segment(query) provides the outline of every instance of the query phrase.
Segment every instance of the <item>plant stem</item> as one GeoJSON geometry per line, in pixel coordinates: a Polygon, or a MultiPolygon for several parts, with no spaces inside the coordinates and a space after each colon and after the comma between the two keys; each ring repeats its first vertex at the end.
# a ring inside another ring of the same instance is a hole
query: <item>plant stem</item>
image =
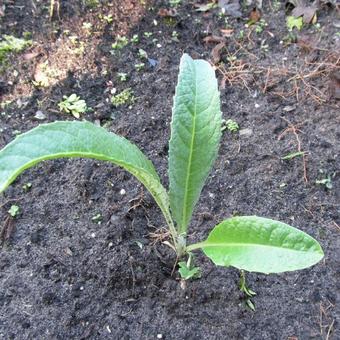
{"type": "Polygon", "coordinates": [[[198,249],[203,247],[204,244],[205,246],[205,242],[198,242],[200,243],[195,243],[190,245],[186,247],[186,250],[187,252],[198,249]]]}

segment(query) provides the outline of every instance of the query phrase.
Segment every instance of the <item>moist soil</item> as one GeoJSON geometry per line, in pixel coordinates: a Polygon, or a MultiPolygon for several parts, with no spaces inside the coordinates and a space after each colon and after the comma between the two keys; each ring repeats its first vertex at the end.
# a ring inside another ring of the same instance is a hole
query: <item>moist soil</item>
{"type": "Polygon", "coordinates": [[[216,267],[199,252],[195,261],[202,269],[202,278],[181,284],[174,267],[176,259],[171,249],[160,242],[166,240],[165,221],[152,198],[137,181],[124,171],[109,164],[88,160],[60,160],[44,162],[22,174],[0,198],[1,241],[0,258],[0,339],[339,339],[340,295],[340,259],[339,106],[333,77],[339,69],[331,51],[339,51],[337,9],[325,4],[318,13],[318,25],[307,25],[296,35],[289,35],[285,22],[287,13],[283,2],[263,2],[262,22],[245,28],[251,7],[242,8],[242,17],[222,16],[217,8],[205,12],[195,11],[194,2],[185,1],[170,11],[169,1],[101,1],[56,1],[51,20],[49,16],[49,1],[4,0],[0,33],[19,37],[31,35],[33,45],[21,53],[10,55],[0,74],[1,115],[0,146],[4,146],[18,134],[44,122],[75,119],[72,115],[60,112],[57,105],[65,95],[76,93],[93,109],[80,117],[128,138],[139,146],[154,163],[167,187],[167,159],[172,103],[181,55],[184,51],[193,57],[209,60],[216,65],[220,84],[223,119],[234,119],[240,126],[239,132],[224,131],[218,157],[195,211],[189,232],[189,243],[203,240],[215,224],[233,215],[257,215],[281,220],[309,233],[320,242],[325,252],[325,259],[310,269],[274,275],[247,273],[247,284],[258,294],[252,299],[256,312],[247,307],[247,299],[238,289],[239,271],[231,268],[216,267]],[[133,89],[134,101],[117,107],[110,103],[111,96],[127,88],[133,89]],[[120,49],[111,50],[118,34],[130,39],[137,34],[139,38],[120,49]],[[306,155],[283,161],[283,155],[305,150],[306,155]],[[21,211],[14,219],[7,211],[15,203],[21,211]],[[329,188],[315,181],[329,178],[329,188]],[[223,40],[220,29],[232,30],[223,40]],[[317,74],[307,75],[324,61],[317,74]],[[120,81],[118,73],[126,73],[127,81],[120,81]],[[147,58],[141,59],[139,49],[147,52],[147,58]],[[141,70],[137,70],[135,64],[145,63],[141,70]],[[212,35],[210,43],[203,40],[212,35]],[[222,42],[221,49],[214,47],[222,42]]]}

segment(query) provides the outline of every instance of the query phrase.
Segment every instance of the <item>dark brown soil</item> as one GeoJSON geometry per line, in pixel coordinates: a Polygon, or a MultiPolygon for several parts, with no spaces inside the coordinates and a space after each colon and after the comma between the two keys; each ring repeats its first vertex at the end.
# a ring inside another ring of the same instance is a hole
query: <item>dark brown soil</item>
{"type": "MultiPolygon", "coordinates": [[[[93,110],[82,116],[132,140],[150,157],[167,186],[167,154],[172,101],[181,53],[186,52],[194,57],[215,60],[211,52],[216,43],[205,44],[203,38],[210,35],[221,36],[220,28],[233,28],[233,36],[228,38],[219,58],[228,71],[235,56],[241,65],[245,64],[246,76],[226,81],[221,93],[223,118],[237,121],[241,129],[239,133],[224,132],[219,157],[204,189],[191,225],[189,241],[203,240],[216,223],[234,214],[263,216],[282,220],[307,232],[320,241],[326,254],[324,261],[310,269],[279,275],[246,274],[249,286],[258,293],[253,300],[257,312],[250,311],[245,305],[245,299],[238,288],[239,272],[231,268],[215,268],[207,258],[198,254],[197,263],[203,270],[201,279],[189,282],[182,290],[176,273],[172,275],[174,256],[165,245],[155,242],[149,235],[165,225],[161,214],[151,197],[138,182],[122,170],[107,164],[88,160],[63,160],[46,162],[24,173],[0,198],[0,218],[2,227],[7,229],[0,252],[0,339],[198,339],[340,339],[340,333],[340,258],[339,101],[334,97],[329,74],[337,71],[335,51],[339,50],[339,36],[336,32],[336,10],[323,6],[317,17],[321,27],[305,26],[296,43],[288,40],[283,1],[278,9],[264,0],[263,17],[268,25],[259,33],[244,27],[249,9],[243,9],[244,18],[220,17],[217,9],[204,13],[194,11],[193,2],[183,1],[173,19],[158,15],[160,9],[169,8],[168,1],[145,2],[136,0],[105,2],[91,10],[84,5],[85,1],[60,1],[60,10],[51,21],[48,13],[49,1],[4,0],[5,8],[0,33],[19,36],[28,31],[32,33],[33,46],[25,52],[11,56],[0,76],[1,113],[0,118],[0,147],[12,140],[17,132],[26,131],[40,123],[74,118],[59,112],[57,105],[64,95],[77,93],[93,110]],[[109,100],[115,88],[118,92],[129,87],[134,91],[135,103],[114,108],[109,100]],[[111,54],[111,46],[117,34],[130,37],[138,33],[139,41],[111,54]],[[327,62],[321,74],[306,78],[308,83],[290,81],[294,69],[305,75],[321,62],[327,62]],[[291,123],[296,127],[302,150],[308,152],[307,157],[283,161],[282,157],[299,148],[292,128],[281,135],[291,123]],[[41,65],[48,60],[48,87],[38,88],[31,84],[41,65]],[[134,65],[141,62],[137,52],[141,48],[149,54],[143,70],[137,71],[134,65]],[[6,212],[13,203],[20,207],[20,214],[14,220],[6,212]],[[329,175],[332,182],[331,190],[315,181],[329,175]],[[118,72],[128,73],[127,83],[119,81],[118,72]],[[99,15],[112,15],[112,23],[106,23],[99,15]],[[82,27],[85,21],[92,24],[91,34],[82,27]],[[100,212],[102,218],[101,225],[91,219],[100,212]],[[32,183],[32,189],[25,193],[22,186],[27,183],[32,183]],[[47,117],[42,121],[36,119],[37,110],[47,117]],[[284,66],[291,70],[285,74],[277,69],[284,66]],[[77,43],[70,42],[70,36],[78,36],[77,43]],[[73,52],[83,44],[84,51],[73,52]],[[146,38],[144,32],[154,33],[146,38]]],[[[223,86],[222,74],[217,72],[223,86]]]]}

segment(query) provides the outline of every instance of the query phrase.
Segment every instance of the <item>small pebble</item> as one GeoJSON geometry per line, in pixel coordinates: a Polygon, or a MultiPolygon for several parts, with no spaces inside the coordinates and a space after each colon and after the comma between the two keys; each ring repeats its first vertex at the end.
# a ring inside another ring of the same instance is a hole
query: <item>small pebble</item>
{"type": "Polygon", "coordinates": [[[46,119],[46,115],[41,111],[39,110],[35,113],[34,118],[38,120],[42,120],[46,119]]]}
{"type": "Polygon", "coordinates": [[[161,334],[157,334],[157,339],[162,339],[163,337],[163,335],[161,334]]]}
{"type": "Polygon", "coordinates": [[[125,189],[121,189],[120,191],[120,195],[125,195],[126,193],[125,189]]]}
{"type": "Polygon", "coordinates": [[[96,237],[96,234],[95,233],[91,233],[91,237],[94,238],[96,237]]]}

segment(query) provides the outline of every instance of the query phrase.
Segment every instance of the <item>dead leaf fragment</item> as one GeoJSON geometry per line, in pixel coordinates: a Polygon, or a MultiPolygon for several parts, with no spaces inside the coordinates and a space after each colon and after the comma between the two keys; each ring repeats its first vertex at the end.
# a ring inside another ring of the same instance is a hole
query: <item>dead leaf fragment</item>
{"type": "Polygon", "coordinates": [[[211,54],[212,63],[215,65],[219,63],[221,59],[221,50],[226,46],[225,42],[221,42],[218,44],[212,49],[211,54]]]}
{"type": "Polygon", "coordinates": [[[158,16],[163,17],[176,17],[177,15],[177,13],[176,9],[172,8],[171,9],[161,8],[158,12],[158,16]]]}
{"type": "Polygon", "coordinates": [[[204,38],[203,39],[204,43],[218,43],[225,42],[225,38],[223,37],[218,36],[214,35],[209,35],[211,36],[208,36],[204,38]]]}
{"type": "Polygon", "coordinates": [[[29,60],[33,59],[40,55],[40,53],[36,52],[30,52],[32,53],[27,53],[23,55],[24,60],[28,61],[29,60]]]}
{"type": "Polygon", "coordinates": [[[232,29],[220,29],[220,31],[223,37],[231,37],[233,34],[234,30],[232,29]]]}
{"type": "Polygon", "coordinates": [[[249,20],[248,24],[253,24],[257,22],[261,19],[261,12],[255,7],[250,13],[249,18],[249,20]]]}
{"type": "Polygon", "coordinates": [[[312,4],[307,3],[306,0],[289,0],[287,4],[292,4],[294,7],[291,14],[295,17],[303,17],[303,21],[305,24],[316,23],[317,19],[317,13],[318,7],[316,3],[318,2],[316,2],[312,4]]]}

